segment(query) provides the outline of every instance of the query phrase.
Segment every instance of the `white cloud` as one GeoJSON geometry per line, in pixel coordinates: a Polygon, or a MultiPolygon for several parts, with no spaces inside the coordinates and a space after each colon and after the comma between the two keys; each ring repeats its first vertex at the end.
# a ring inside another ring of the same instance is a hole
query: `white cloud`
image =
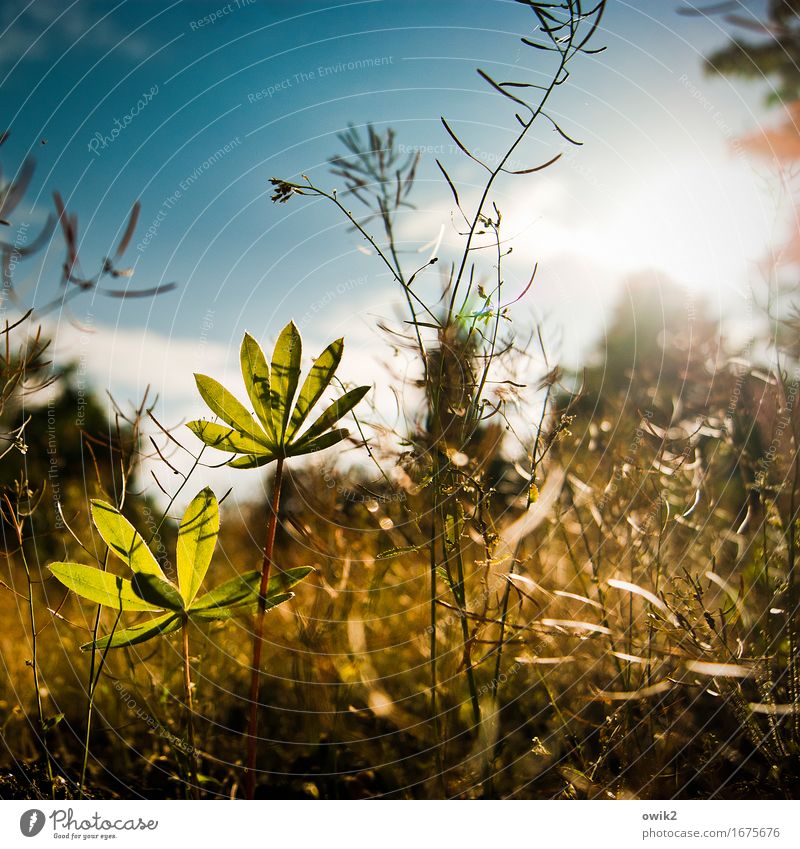
{"type": "MultiPolygon", "coordinates": [[[[107,389],[121,407],[127,410],[138,404],[147,389],[151,400],[156,394],[159,400],[154,412],[160,422],[171,429],[190,419],[211,416],[196,389],[193,374],[197,372],[207,373],[228,387],[241,398],[246,398],[238,360],[238,349],[203,338],[168,337],[151,331],[102,325],[82,326],[64,321],[49,320],[42,323],[44,335],[52,339],[51,355],[56,368],[75,363],[81,376],[102,399],[107,389]]],[[[366,305],[362,300],[363,312],[356,315],[345,305],[326,309],[324,324],[307,329],[304,335],[304,371],[325,345],[338,335],[347,335],[346,350],[339,377],[347,383],[376,385],[375,403],[379,420],[388,425],[398,425],[394,400],[389,388],[382,352],[386,349],[370,321],[378,304],[366,305]]],[[[263,493],[265,470],[241,471],[224,468],[199,469],[177,504],[177,509],[188,502],[194,492],[203,485],[211,485],[220,496],[232,486],[237,499],[251,498],[263,493]]],[[[171,492],[179,480],[156,458],[145,464],[145,476],[154,471],[163,486],[171,492]]],[[[191,456],[168,444],[170,462],[186,473],[192,464],[191,456]]],[[[174,435],[193,452],[202,446],[188,430],[178,428],[174,435]]],[[[210,464],[224,463],[226,455],[208,449],[203,459],[210,464]]],[[[156,426],[146,422],[145,434],[159,435],[156,426]]],[[[262,343],[269,358],[274,339],[265,339],[262,343]]],[[[159,495],[154,485],[152,494],[159,495]]]]}

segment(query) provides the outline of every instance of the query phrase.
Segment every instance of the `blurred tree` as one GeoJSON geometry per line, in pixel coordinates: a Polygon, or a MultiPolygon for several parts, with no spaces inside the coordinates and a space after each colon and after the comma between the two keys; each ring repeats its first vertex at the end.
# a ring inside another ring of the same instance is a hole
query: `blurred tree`
{"type": "MultiPolygon", "coordinates": [[[[749,32],[751,37],[733,36],[727,45],[709,55],[705,62],[705,69],[710,74],[718,74],[758,80],[769,79],[772,87],[767,97],[768,103],[787,104],[799,99],[800,91],[800,0],[769,0],[763,19],[759,20],[754,14],[745,15],[738,13],[727,14],[725,19],[739,30],[749,32]]],[[[738,2],[711,8],[741,8],[738,2]]]]}
{"type": "Polygon", "coordinates": [[[562,407],[570,401],[577,441],[570,440],[558,453],[581,480],[612,482],[628,475],[650,477],[667,456],[675,470],[686,472],[692,485],[720,498],[731,516],[743,518],[752,499],[749,493],[757,478],[757,461],[769,442],[767,417],[775,408],[775,399],[765,398],[766,384],[743,369],[704,300],[656,272],[645,272],[629,277],[603,337],[582,374],[573,378],[580,387],[579,398],[559,397],[562,407]],[[713,464],[714,476],[706,474],[713,464]]]}
{"type": "Polygon", "coordinates": [[[627,279],[622,296],[614,308],[603,339],[589,359],[589,364],[583,373],[581,400],[575,411],[608,416],[617,404],[623,403],[626,413],[633,415],[637,411],[658,410],[660,419],[668,420],[690,407],[699,412],[705,409],[713,375],[709,370],[723,356],[719,323],[709,316],[707,305],[690,291],[657,272],[647,271],[633,275],[627,279]]]}
{"type": "Polygon", "coordinates": [[[736,33],[725,46],[711,53],[705,60],[704,67],[707,74],[760,81],[769,85],[765,98],[766,105],[780,107],[783,114],[770,126],[761,127],[737,140],[737,145],[742,149],[774,164],[780,171],[783,184],[794,203],[794,215],[789,236],[783,244],[768,257],[768,274],[786,265],[800,264],[800,229],[797,225],[800,215],[800,200],[793,166],[800,160],[800,0],[769,0],[761,19],[754,14],[726,13],[731,9],[740,9],[739,3],[725,3],[702,9],[682,10],[688,14],[724,13],[726,21],[734,27],[736,33]]]}
{"type": "MultiPolygon", "coordinates": [[[[85,513],[87,498],[121,492],[122,486],[122,467],[131,465],[124,486],[129,492],[135,488],[136,465],[127,460],[138,451],[138,439],[128,422],[111,419],[97,397],[84,387],[75,364],[54,371],[39,357],[25,363],[26,371],[47,374],[46,387],[38,376],[32,392],[25,390],[31,386],[23,381],[4,403],[0,415],[0,433],[17,435],[14,442],[6,441],[0,460],[0,490],[30,502],[35,508],[31,520],[31,533],[37,539],[36,554],[42,564],[49,558],[63,555],[66,536],[59,531],[63,526],[55,504],[60,503],[65,516],[72,522],[76,514],[85,513]]],[[[14,357],[4,367],[3,372],[15,372],[14,357]]]]}

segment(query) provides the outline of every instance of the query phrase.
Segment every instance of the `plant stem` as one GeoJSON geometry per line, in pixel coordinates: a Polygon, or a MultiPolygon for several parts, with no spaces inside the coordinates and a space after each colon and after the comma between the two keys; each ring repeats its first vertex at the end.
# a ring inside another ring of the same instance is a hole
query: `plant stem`
{"type": "Polygon", "coordinates": [[[250,703],[250,710],[247,737],[247,755],[245,782],[246,798],[254,799],[256,782],[255,770],[256,766],[259,693],[264,621],[266,609],[266,596],[268,588],[280,501],[284,459],[278,458],[272,492],[271,505],[266,542],[264,548],[258,607],[255,620],[251,674],[250,703]]]}
{"type": "MultiPolygon", "coordinates": [[[[82,799],[84,795],[86,775],[88,764],[93,713],[95,688],[102,670],[105,652],[102,656],[99,669],[97,669],[97,653],[96,644],[101,619],[102,607],[98,605],[92,631],[92,644],[89,673],[86,713],[86,727],[83,745],[83,750],[79,786],[78,798],[82,799]]],[[[107,548],[101,565],[104,572],[107,568],[109,552],[107,548]]],[[[119,613],[116,620],[119,621],[119,613]]]]}
{"type": "Polygon", "coordinates": [[[468,617],[469,611],[467,606],[465,578],[460,540],[457,536],[455,556],[457,571],[457,579],[458,597],[464,654],[464,663],[470,697],[474,725],[479,728],[481,724],[481,712],[476,680],[472,660],[472,638],[469,632],[469,626],[468,617]]]}
{"type": "Polygon", "coordinates": [[[191,786],[190,794],[193,798],[197,798],[199,788],[196,764],[196,750],[194,724],[194,713],[191,678],[189,647],[189,627],[188,616],[183,621],[182,631],[183,641],[183,667],[188,740],[190,749],[189,756],[191,786]]]}
{"type": "Polygon", "coordinates": [[[51,797],[55,799],[55,790],[51,756],[47,747],[44,712],[41,691],[38,656],[38,636],[36,624],[35,607],[33,596],[33,580],[25,551],[23,525],[24,521],[20,514],[20,508],[18,499],[14,505],[6,493],[3,497],[9,512],[7,518],[14,528],[19,553],[26,577],[29,624],[31,631],[31,659],[30,664],[32,671],[36,702],[38,726],[35,730],[35,735],[43,750],[50,787],[51,797]]]}
{"type": "MultiPolygon", "coordinates": [[[[509,614],[509,607],[512,582],[507,579],[502,601],[499,632],[497,643],[495,665],[491,686],[492,706],[495,716],[494,720],[499,728],[501,708],[500,701],[499,686],[504,648],[506,643],[506,627],[509,614]]],[[[494,765],[500,753],[502,743],[502,739],[499,733],[492,744],[491,753],[487,760],[487,773],[484,777],[484,798],[493,798],[494,792],[494,765]]],[[[522,546],[522,539],[520,539],[514,549],[508,573],[509,578],[514,574],[522,546]]]]}
{"type": "Polygon", "coordinates": [[[436,518],[434,513],[431,518],[430,559],[430,665],[431,687],[430,712],[434,739],[433,743],[436,756],[436,766],[442,793],[442,798],[446,798],[447,790],[444,775],[444,764],[443,743],[441,731],[437,693],[438,682],[437,676],[437,566],[435,546],[436,542],[436,518]]]}
{"type": "Polygon", "coordinates": [[[95,644],[99,627],[101,612],[102,607],[98,606],[92,631],[92,644],[90,660],[89,677],[86,710],[86,727],[84,736],[81,769],[80,773],[78,798],[82,799],[84,795],[86,774],[88,765],[94,702],[94,693],[95,671],[97,650],[95,644]]]}
{"type": "Polygon", "coordinates": [[[35,610],[33,598],[33,584],[28,563],[25,553],[20,529],[20,552],[27,579],[27,589],[29,621],[31,629],[31,644],[32,654],[31,665],[33,676],[33,680],[36,697],[38,724],[37,736],[41,743],[44,753],[49,784],[52,798],[55,798],[55,792],[54,779],[50,752],[47,746],[44,713],[41,692],[41,685],[39,673],[38,650],[38,636],[36,626],[35,610]]]}

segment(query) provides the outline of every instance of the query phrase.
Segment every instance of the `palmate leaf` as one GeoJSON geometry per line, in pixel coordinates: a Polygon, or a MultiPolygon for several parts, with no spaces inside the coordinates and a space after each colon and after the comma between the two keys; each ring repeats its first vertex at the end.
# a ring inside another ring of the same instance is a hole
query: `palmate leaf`
{"type": "Polygon", "coordinates": [[[255,468],[266,465],[276,459],[278,455],[271,452],[265,451],[264,453],[253,455],[242,455],[230,461],[226,464],[232,468],[249,469],[255,468]]]}
{"type": "Polygon", "coordinates": [[[183,599],[178,589],[172,583],[154,576],[140,573],[135,575],[131,582],[134,592],[142,599],[151,604],[158,605],[160,608],[180,612],[184,609],[183,599]]]}
{"type": "Polygon", "coordinates": [[[226,464],[234,468],[253,469],[266,465],[274,460],[313,453],[335,445],[349,435],[345,429],[332,430],[339,420],[360,402],[370,387],[364,386],[350,390],[329,406],[304,434],[297,436],[300,430],[332,381],[342,357],[344,345],[342,338],[332,342],[315,361],[294,403],[300,379],[302,341],[297,329],[291,321],[282,331],[276,343],[270,368],[262,349],[250,334],[245,333],[240,352],[242,374],[249,398],[261,425],[233,395],[212,379],[202,375],[195,376],[202,396],[212,410],[225,424],[203,421],[190,421],[187,426],[207,445],[236,456],[226,464]]]}
{"type": "Polygon", "coordinates": [[[107,546],[128,565],[131,571],[154,575],[167,580],[152,553],[143,539],[131,524],[116,508],[104,501],[92,500],[91,505],[92,520],[107,546]]]}
{"type": "Polygon", "coordinates": [[[249,333],[245,333],[240,350],[240,359],[241,369],[248,395],[257,417],[271,441],[275,439],[275,431],[272,416],[270,397],[270,371],[263,351],[257,342],[249,333]]]}
{"type": "Polygon", "coordinates": [[[323,413],[300,438],[296,444],[299,447],[321,435],[334,425],[360,402],[369,390],[370,386],[361,386],[347,392],[328,407],[323,413]]]}
{"type": "Polygon", "coordinates": [[[187,427],[203,442],[210,447],[235,453],[257,453],[266,450],[261,443],[227,425],[222,425],[204,420],[195,420],[187,423],[187,427]]]}
{"type": "MultiPolygon", "coordinates": [[[[228,608],[244,607],[257,603],[260,584],[261,570],[253,570],[227,581],[195,601],[189,610],[189,616],[195,616],[202,613],[207,614],[216,610],[228,608]]],[[[312,567],[305,566],[290,569],[271,576],[268,582],[266,596],[268,603],[275,597],[283,594],[315,571],[312,567]]]]}
{"type": "Polygon", "coordinates": [[[179,629],[183,622],[182,617],[173,612],[171,612],[144,623],[120,630],[115,630],[112,634],[81,646],[82,651],[88,651],[94,648],[102,651],[108,648],[121,648],[147,641],[155,636],[169,634],[179,629]]]}
{"type": "MultiPolygon", "coordinates": [[[[221,621],[228,620],[244,613],[252,613],[256,611],[257,607],[257,601],[228,608],[220,607],[216,607],[197,611],[191,614],[191,618],[206,621],[221,621]]],[[[266,601],[265,610],[270,610],[285,602],[294,598],[295,594],[291,592],[270,596],[266,601]]]]}
{"type": "Polygon", "coordinates": [[[195,374],[195,381],[201,396],[211,410],[224,422],[242,434],[249,437],[259,444],[268,446],[270,441],[267,435],[241,403],[224,387],[211,377],[200,374],[195,374]]]}
{"type": "MultiPolygon", "coordinates": [[[[116,508],[104,502],[92,502],[92,513],[95,524],[110,548],[129,564],[134,574],[131,581],[94,567],[81,564],[58,562],[50,565],[51,573],[66,587],[89,601],[114,608],[120,612],[155,612],[164,614],[152,620],[119,630],[82,648],[109,649],[132,645],[176,630],[190,619],[212,620],[229,618],[257,604],[260,572],[252,572],[229,581],[195,601],[196,596],[208,571],[219,531],[219,504],[212,490],[206,487],[194,497],[183,515],[178,532],[177,559],[178,587],[167,579],[142,538],[116,508]]],[[[268,587],[268,606],[273,607],[291,597],[287,590],[313,571],[309,566],[274,576],[268,587]]]]}
{"type": "Polygon", "coordinates": [[[187,607],[195,597],[207,573],[216,544],[220,526],[218,501],[212,490],[206,487],[197,494],[189,505],[182,518],[178,533],[177,552],[177,563],[178,583],[183,601],[187,607]]]}
{"type": "Polygon", "coordinates": [[[310,412],[320,399],[324,392],[330,384],[341,360],[344,346],[343,338],[331,343],[315,361],[301,388],[300,394],[294,407],[286,434],[286,441],[291,441],[306,420],[310,412]]]}
{"type": "Polygon", "coordinates": [[[349,436],[349,431],[343,428],[331,431],[311,440],[303,440],[296,443],[292,446],[292,456],[298,456],[317,452],[333,446],[349,436]]]}
{"type": "Polygon", "coordinates": [[[194,601],[190,608],[192,614],[203,610],[226,607],[243,603],[258,593],[259,583],[261,574],[260,570],[253,570],[230,579],[194,601]]]}
{"type": "Polygon", "coordinates": [[[283,444],[292,404],[299,383],[302,349],[301,337],[294,323],[290,322],[282,331],[276,343],[272,359],[270,391],[270,400],[275,438],[279,445],[283,444]]]}
{"type": "Polygon", "coordinates": [[[50,572],[65,586],[80,596],[95,603],[124,611],[145,611],[154,612],[163,609],[144,600],[135,593],[130,581],[95,567],[69,562],[56,562],[49,565],[50,572]]]}

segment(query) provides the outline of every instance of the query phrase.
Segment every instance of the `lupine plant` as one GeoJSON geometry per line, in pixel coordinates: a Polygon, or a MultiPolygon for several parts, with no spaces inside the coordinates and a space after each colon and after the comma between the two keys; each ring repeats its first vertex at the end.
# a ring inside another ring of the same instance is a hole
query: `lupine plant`
{"type": "MultiPolygon", "coordinates": [[[[264,550],[254,630],[247,749],[246,791],[248,798],[254,798],[260,673],[263,644],[264,615],[269,606],[269,590],[276,578],[270,578],[284,463],[288,458],[315,453],[347,439],[348,430],[334,426],[363,399],[370,387],[362,386],[349,390],[327,407],[305,431],[300,433],[312,410],[332,383],[342,356],[344,344],[341,338],[331,343],[314,362],[295,400],[301,376],[302,340],[296,326],[291,321],[282,331],[275,346],[270,367],[260,346],[250,334],[245,333],[240,350],[241,372],[254,415],[230,392],[212,378],[201,374],[194,375],[200,395],[222,424],[203,420],[189,422],[187,426],[208,446],[236,455],[226,464],[234,468],[251,469],[276,461],[267,534],[264,550]]],[[[286,572],[281,571],[276,585],[280,586],[286,572]]]]}
{"type": "Polygon", "coordinates": [[[99,500],[91,501],[93,523],[109,550],[127,565],[132,574],[131,580],[96,567],[73,562],[55,562],[50,565],[50,572],[66,587],[87,600],[116,610],[118,614],[112,633],[83,645],[82,649],[103,651],[130,646],[180,630],[183,635],[182,655],[192,782],[197,787],[193,703],[189,653],[189,622],[229,620],[238,614],[253,612],[261,595],[260,609],[270,609],[294,597],[288,590],[314,570],[310,567],[301,567],[290,570],[269,583],[265,590],[260,588],[261,570],[254,570],[238,575],[202,595],[198,594],[210,565],[219,532],[219,504],[212,490],[204,487],[191,501],[180,522],[176,555],[177,584],[171,581],[142,537],[128,520],[112,504],[99,500]],[[118,630],[117,626],[122,613],[158,613],[149,620],[118,630]]]}

